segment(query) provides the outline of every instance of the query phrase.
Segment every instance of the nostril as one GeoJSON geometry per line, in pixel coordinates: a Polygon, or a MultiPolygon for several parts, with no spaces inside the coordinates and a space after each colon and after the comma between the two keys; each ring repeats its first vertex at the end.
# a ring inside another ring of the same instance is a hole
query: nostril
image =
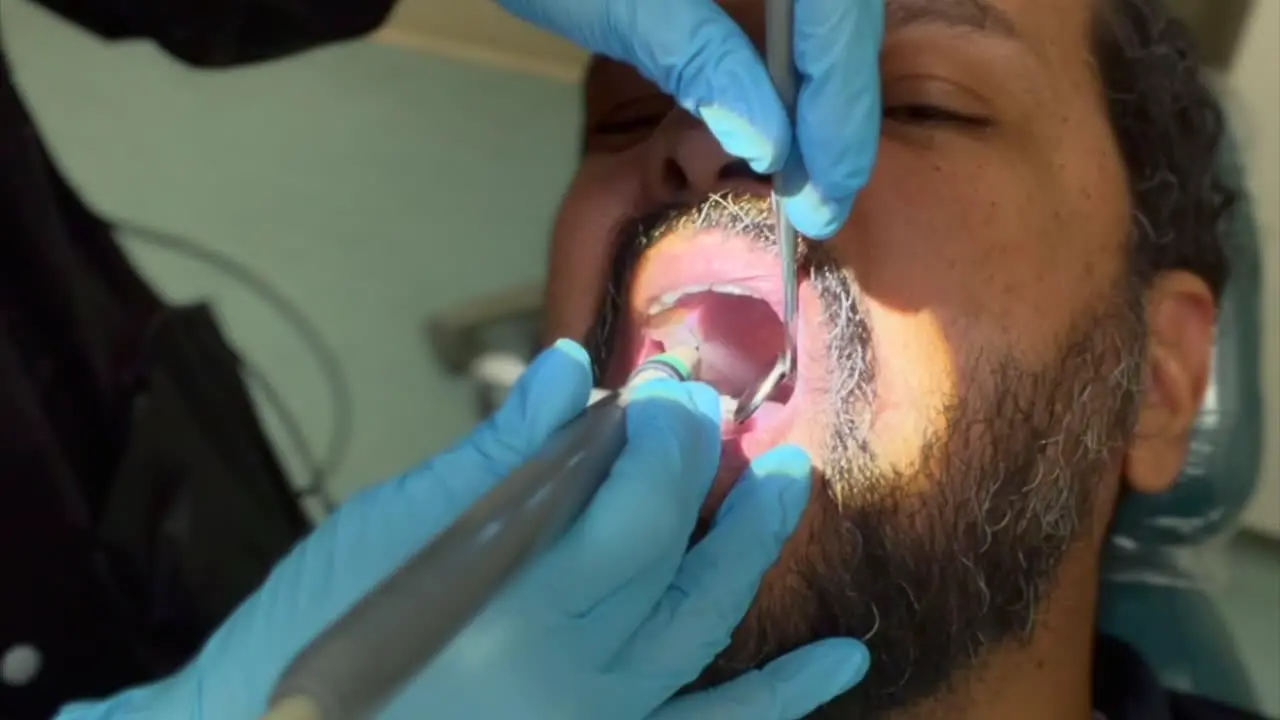
{"type": "Polygon", "coordinates": [[[675,192],[683,192],[688,189],[690,184],[688,176],[678,162],[672,158],[668,158],[664,160],[662,168],[662,183],[669,190],[675,192]]]}
{"type": "Polygon", "coordinates": [[[746,160],[736,159],[723,165],[718,174],[718,180],[723,181],[747,180],[765,183],[769,183],[769,178],[752,170],[746,160]]]}

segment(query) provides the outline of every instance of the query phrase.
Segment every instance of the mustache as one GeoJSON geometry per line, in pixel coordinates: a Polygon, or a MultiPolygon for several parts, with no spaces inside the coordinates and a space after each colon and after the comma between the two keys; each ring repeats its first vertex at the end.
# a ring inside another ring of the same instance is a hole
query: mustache
{"type": "MultiPolygon", "coordinates": [[[[627,225],[627,229],[619,239],[619,249],[641,254],[666,237],[679,232],[694,232],[707,229],[720,229],[747,240],[761,249],[777,252],[779,239],[776,230],[776,220],[771,200],[767,197],[736,192],[712,193],[697,203],[670,204],[637,218],[627,225]]],[[[802,270],[812,263],[832,262],[821,245],[801,236],[797,258],[802,270]]]]}
{"type": "MultiPolygon", "coordinates": [[[[625,302],[633,273],[641,256],[667,237],[677,233],[713,229],[727,231],[769,252],[779,252],[775,216],[770,198],[736,192],[713,193],[696,203],[670,203],[625,221],[614,242],[615,251],[610,273],[596,322],[586,338],[586,346],[598,378],[608,363],[618,319],[625,302]]],[[[841,301],[851,295],[842,285],[848,284],[835,260],[823,245],[802,237],[797,252],[798,271],[809,276],[824,297],[824,307],[829,294],[837,306],[851,307],[841,301]]]]}

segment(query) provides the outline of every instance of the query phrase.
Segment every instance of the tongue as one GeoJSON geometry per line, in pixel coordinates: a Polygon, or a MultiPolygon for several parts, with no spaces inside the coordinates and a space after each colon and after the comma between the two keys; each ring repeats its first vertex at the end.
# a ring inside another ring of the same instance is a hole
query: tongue
{"type": "Polygon", "coordinates": [[[770,370],[783,346],[783,329],[780,319],[768,303],[756,298],[707,292],[688,296],[680,300],[676,306],[654,318],[649,325],[650,333],[664,344],[679,342],[679,337],[690,332],[698,338],[700,360],[699,379],[712,385],[725,396],[738,397],[752,384],[770,370]]]}

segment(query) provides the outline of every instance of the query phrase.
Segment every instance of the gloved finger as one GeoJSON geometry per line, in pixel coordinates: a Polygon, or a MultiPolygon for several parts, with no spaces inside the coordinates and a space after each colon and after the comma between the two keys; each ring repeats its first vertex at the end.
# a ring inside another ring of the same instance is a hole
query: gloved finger
{"type": "Polygon", "coordinates": [[[795,136],[800,162],[788,164],[785,184],[790,188],[784,201],[785,212],[800,232],[813,239],[828,239],[846,222],[856,195],[869,181],[879,141],[882,112],[878,62],[884,27],[884,0],[796,0],[794,45],[796,65],[801,79],[797,102],[795,136]]]}
{"type": "Polygon", "coordinates": [[[451,450],[437,457],[404,478],[406,490],[427,493],[435,504],[461,510],[485,492],[492,484],[538,451],[554,432],[584,409],[588,401],[593,381],[590,357],[580,345],[570,340],[560,340],[537,356],[512,388],[501,407],[451,450]],[[429,485],[420,487],[413,480],[427,474],[433,479],[429,485]]]}
{"type": "Polygon", "coordinates": [[[483,455],[496,467],[513,467],[541,448],[552,433],[583,410],[587,403],[593,382],[590,357],[582,345],[563,338],[538,355],[512,388],[506,400],[471,437],[467,447],[483,455]]]}
{"type": "Polygon", "coordinates": [[[633,617],[623,631],[630,632],[665,589],[678,566],[717,467],[720,451],[720,406],[717,392],[704,384],[654,381],[637,390],[626,409],[627,445],[582,517],[546,556],[544,568],[530,575],[549,588],[561,611],[576,618],[585,615],[600,603],[617,595],[611,617],[619,623],[626,614],[633,617]],[[671,567],[664,575],[645,572],[663,563],[671,567]],[[635,581],[639,576],[651,580],[650,587],[637,587],[635,581]]]}
{"type": "Polygon", "coordinates": [[[688,553],[663,596],[615,663],[619,666],[669,668],[674,679],[681,683],[691,680],[729,641],[733,630],[749,608],[765,572],[774,564],[785,542],[798,523],[809,498],[811,462],[803,450],[794,446],[781,446],[754,460],[722,505],[710,533],[688,553]]]}
{"type": "Polygon", "coordinates": [[[772,85],[761,57],[745,33],[713,0],[499,0],[509,11],[532,23],[564,37],[593,52],[627,63],[675,99],[679,105],[702,120],[729,154],[745,159],[756,172],[771,173],[780,168],[790,149],[792,137],[790,121],[772,85]]]}
{"type": "Polygon", "coordinates": [[[796,720],[806,716],[825,703],[843,694],[861,682],[869,665],[869,655],[864,645],[853,639],[835,638],[820,641],[794,651],[760,668],[716,688],[670,700],[651,716],[649,720],[701,720],[705,718],[733,718],[737,720],[796,720]]]}

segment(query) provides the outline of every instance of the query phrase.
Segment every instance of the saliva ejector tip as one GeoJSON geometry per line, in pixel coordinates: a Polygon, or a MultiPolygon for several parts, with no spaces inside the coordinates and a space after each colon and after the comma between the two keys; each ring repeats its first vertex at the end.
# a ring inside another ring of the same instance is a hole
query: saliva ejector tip
{"type": "Polygon", "coordinates": [[[635,382],[664,377],[680,381],[688,381],[693,379],[697,362],[697,352],[695,347],[683,347],[652,356],[641,363],[631,375],[628,384],[635,382]]]}
{"type": "Polygon", "coordinates": [[[657,379],[670,379],[683,382],[695,380],[699,362],[698,348],[694,345],[678,345],[646,359],[631,373],[626,385],[630,386],[657,379]]]}

